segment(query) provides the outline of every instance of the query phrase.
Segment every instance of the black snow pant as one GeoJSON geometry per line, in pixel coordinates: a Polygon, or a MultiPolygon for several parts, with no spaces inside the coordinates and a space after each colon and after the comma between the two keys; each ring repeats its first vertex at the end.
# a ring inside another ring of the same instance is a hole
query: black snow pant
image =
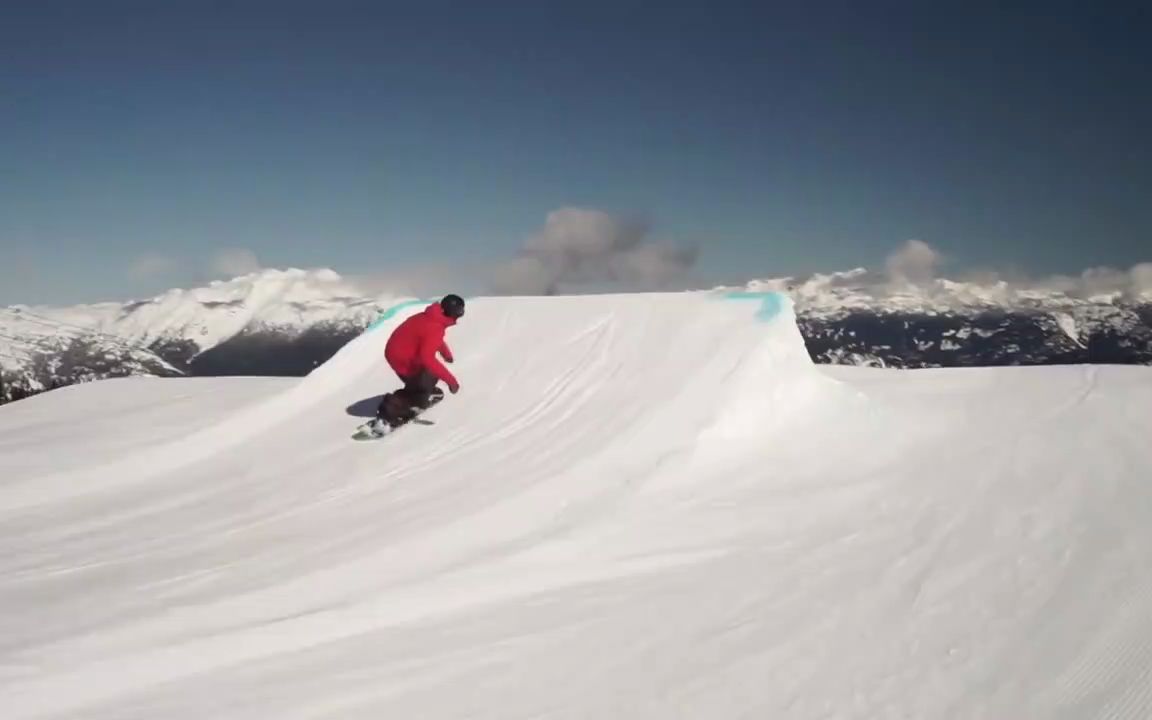
{"type": "Polygon", "coordinates": [[[414,376],[403,378],[404,386],[397,391],[384,395],[377,410],[377,416],[392,426],[396,426],[407,422],[414,418],[419,411],[426,409],[443,397],[443,390],[437,387],[438,379],[426,370],[421,370],[414,376]]]}

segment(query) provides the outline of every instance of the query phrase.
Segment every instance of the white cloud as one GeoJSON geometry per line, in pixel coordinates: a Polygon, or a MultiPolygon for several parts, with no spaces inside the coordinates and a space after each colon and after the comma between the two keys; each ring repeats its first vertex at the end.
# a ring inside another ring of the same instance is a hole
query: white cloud
{"type": "Polygon", "coordinates": [[[215,275],[230,278],[245,275],[259,271],[262,267],[254,252],[243,248],[232,248],[219,251],[210,260],[210,271],[215,275]]]}
{"type": "Polygon", "coordinates": [[[819,301],[829,298],[856,294],[862,297],[883,298],[896,294],[911,293],[941,302],[967,302],[973,299],[1011,305],[1036,293],[1059,293],[1071,298],[1134,302],[1152,302],[1152,262],[1142,262],[1125,269],[1110,267],[1092,267],[1075,274],[1039,276],[1016,272],[1009,273],[989,269],[971,268],[950,276],[941,271],[945,256],[927,243],[915,239],[902,245],[886,258],[882,269],[860,267],[846,271],[813,274],[806,277],[787,277],[751,281],[756,287],[781,290],[819,301]]]}
{"type": "MultiPolygon", "coordinates": [[[[971,270],[963,273],[956,279],[976,285],[988,291],[996,291],[1008,296],[1037,289],[1061,292],[1071,297],[1088,298],[1106,296],[1115,296],[1130,300],[1145,299],[1152,294],[1152,262],[1143,262],[1126,269],[1105,266],[1088,268],[1075,275],[1052,275],[1044,277],[1021,275],[1010,276],[993,270],[971,270]]],[[[940,269],[944,256],[929,244],[919,240],[910,240],[888,257],[885,264],[887,281],[892,284],[916,285],[923,289],[932,289],[941,276],[940,269]]]]}
{"type": "Polygon", "coordinates": [[[1152,294],[1152,261],[1137,264],[1126,270],[1109,267],[1095,267],[1084,270],[1078,277],[1054,276],[1041,282],[1044,287],[1061,290],[1071,295],[1088,298],[1093,297],[1113,295],[1129,299],[1135,299],[1152,294]]]}
{"type": "Polygon", "coordinates": [[[491,283],[495,293],[507,295],[548,295],[556,292],[556,274],[536,256],[523,256],[501,264],[492,273],[491,283]]]}
{"type": "Polygon", "coordinates": [[[562,208],[548,214],[544,227],[525,242],[524,249],[529,253],[546,257],[569,258],[575,262],[585,259],[601,257],[633,248],[642,243],[647,228],[638,223],[616,218],[603,211],[577,208],[562,208]]]}
{"type": "Polygon", "coordinates": [[[925,242],[918,240],[909,240],[900,249],[888,257],[886,261],[886,269],[889,280],[894,283],[903,284],[921,285],[931,282],[936,276],[942,258],[941,254],[925,242]]]}
{"type": "Polygon", "coordinates": [[[179,265],[175,259],[166,255],[155,253],[148,253],[133,260],[128,271],[130,276],[139,280],[151,280],[170,275],[179,265]]]}
{"type": "Polygon", "coordinates": [[[698,256],[698,251],[694,248],[678,248],[664,245],[642,244],[622,253],[614,255],[611,259],[611,272],[614,277],[626,283],[634,283],[644,287],[664,287],[683,275],[685,271],[694,265],[698,256]]]}
{"type": "Polygon", "coordinates": [[[563,284],[606,284],[622,289],[657,289],[679,280],[696,263],[697,251],[693,248],[679,248],[650,241],[648,227],[643,223],[614,216],[600,210],[579,208],[562,208],[549,213],[542,228],[526,240],[518,257],[500,265],[491,275],[494,291],[504,294],[545,294],[555,292],[563,284]]]}
{"type": "Polygon", "coordinates": [[[1152,294],[1152,262],[1145,262],[1133,266],[1129,271],[1130,290],[1135,294],[1152,294]]]}
{"type": "Polygon", "coordinates": [[[368,295],[383,295],[425,297],[450,293],[467,294],[472,292],[477,280],[468,276],[478,273],[474,264],[440,262],[442,263],[404,264],[376,271],[358,271],[345,275],[346,280],[368,295]]]}

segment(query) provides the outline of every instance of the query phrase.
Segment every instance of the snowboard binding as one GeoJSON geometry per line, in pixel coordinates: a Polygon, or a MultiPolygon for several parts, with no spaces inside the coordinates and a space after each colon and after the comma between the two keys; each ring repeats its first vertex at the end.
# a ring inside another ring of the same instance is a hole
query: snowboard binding
{"type": "Polygon", "coordinates": [[[353,435],[354,439],[367,439],[384,437],[406,424],[415,420],[423,413],[444,399],[444,391],[435,387],[429,394],[427,404],[412,403],[401,392],[384,394],[375,417],[358,427],[353,435]]]}

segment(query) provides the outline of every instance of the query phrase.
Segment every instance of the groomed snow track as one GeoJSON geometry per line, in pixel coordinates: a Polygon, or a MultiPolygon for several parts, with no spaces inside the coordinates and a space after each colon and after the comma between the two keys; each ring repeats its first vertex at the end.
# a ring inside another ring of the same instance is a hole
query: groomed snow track
{"type": "Polygon", "coordinates": [[[816,367],[809,361],[788,300],[775,294],[673,293],[472,300],[463,323],[449,331],[463,390],[393,437],[359,444],[348,436],[395,380],[381,360],[388,330],[420,305],[401,307],[304,379],[230,378],[117,380],[65,388],[0,409],[0,707],[3,718],[250,718],[1146,718],[1152,713],[1152,373],[1148,368],[1025,368],[908,372],[816,367]]]}

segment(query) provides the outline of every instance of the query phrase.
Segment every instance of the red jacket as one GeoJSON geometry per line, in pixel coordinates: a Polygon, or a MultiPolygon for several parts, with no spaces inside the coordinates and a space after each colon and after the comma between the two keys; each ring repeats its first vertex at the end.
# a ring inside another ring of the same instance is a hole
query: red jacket
{"type": "Polygon", "coordinates": [[[386,360],[392,368],[402,379],[411,377],[425,369],[450,386],[457,385],[456,379],[436,356],[439,352],[448,362],[453,362],[453,356],[444,339],[445,330],[456,323],[455,319],[446,316],[438,303],[432,303],[421,312],[409,317],[394,330],[387,343],[385,353],[386,360]]]}

